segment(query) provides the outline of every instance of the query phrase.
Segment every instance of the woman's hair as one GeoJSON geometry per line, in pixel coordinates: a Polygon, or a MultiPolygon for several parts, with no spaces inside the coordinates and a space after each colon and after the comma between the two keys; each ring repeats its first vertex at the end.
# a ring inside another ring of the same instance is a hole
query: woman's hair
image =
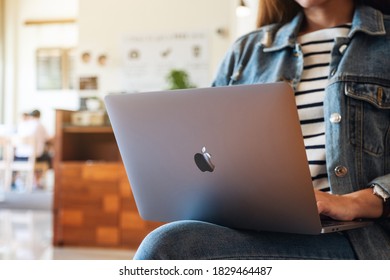
{"type": "Polygon", "coordinates": [[[257,22],[257,27],[259,27],[274,23],[285,23],[290,21],[302,8],[293,0],[259,0],[257,22]]]}
{"type": "MultiPolygon", "coordinates": [[[[302,9],[294,0],[259,0],[259,4],[257,20],[257,27],[259,27],[274,23],[285,23],[290,21],[302,9]]],[[[373,7],[381,11],[386,14],[390,14],[390,0],[355,0],[355,2],[360,2],[373,7]]]]}

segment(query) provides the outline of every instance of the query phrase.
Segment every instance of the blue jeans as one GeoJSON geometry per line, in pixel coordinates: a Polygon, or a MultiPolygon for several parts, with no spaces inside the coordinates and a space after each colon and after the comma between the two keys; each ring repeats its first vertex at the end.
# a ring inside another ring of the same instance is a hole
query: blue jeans
{"type": "Polygon", "coordinates": [[[208,223],[195,221],[180,221],[167,224],[155,230],[148,235],[141,244],[136,253],[133,259],[149,259],[172,260],[185,259],[189,260],[198,259],[208,260],[217,259],[261,259],[272,260],[305,259],[319,260],[320,259],[356,259],[356,256],[347,238],[341,233],[334,233],[318,235],[306,235],[266,232],[260,232],[237,230],[224,227],[208,223]]]}

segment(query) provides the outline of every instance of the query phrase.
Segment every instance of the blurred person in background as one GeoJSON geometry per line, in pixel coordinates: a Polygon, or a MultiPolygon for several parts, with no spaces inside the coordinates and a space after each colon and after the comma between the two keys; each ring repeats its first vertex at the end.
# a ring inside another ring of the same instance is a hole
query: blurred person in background
{"type": "MultiPolygon", "coordinates": [[[[33,141],[29,142],[21,140],[18,144],[15,149],[14,158],[15,161],[27,161],[31,155],[35,156],[35,162],[46,162],[49,169],[53,168],[52,167],[52,156],[50,150],[52,144],[52,140],[43,124],[41,122],[41,114],[39,110],[33,110],[32,112],[23,114],[21,123],[19,125],[17,131],[17,137],[20,139],[30,139],[33,141]]],[[[43,187],[40,182],[41,181],[42,171],[38,170],[35,173],[35,188],[41,188],[43,187]]],[[[12,184],[12,188],[16,188],[18,176],[18,174],[14,173],[12,184]]]]}

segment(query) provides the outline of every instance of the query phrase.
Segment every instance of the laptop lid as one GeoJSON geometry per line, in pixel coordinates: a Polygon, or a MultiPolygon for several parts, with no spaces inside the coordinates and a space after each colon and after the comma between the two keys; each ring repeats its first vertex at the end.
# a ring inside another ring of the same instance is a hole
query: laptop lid
{"type": "Polygon", "coordinates": [[[189,219],[206,221],[235,228],[310,234],[317,234],[323,232],[317,209],[293,92],[290,86],[285,83],[246,85],[105,96],[105,102],[108,113],[132,189],[138,210],[143,219],[164,222],[189,219]]]}

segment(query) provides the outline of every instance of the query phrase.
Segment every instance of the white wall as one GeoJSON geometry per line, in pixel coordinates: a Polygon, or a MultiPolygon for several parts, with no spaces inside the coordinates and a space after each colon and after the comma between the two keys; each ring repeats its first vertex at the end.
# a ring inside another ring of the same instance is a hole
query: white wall
{"type": "Polygon", "coordinates": [[[258,0],[244,0],[245,3],[247,8],[246,14],[243,16],[237,16],[236,27],[236,36],[240,36],[249,32],[253,31],[256,27],[257,16],[258,10],[258,0]]]}
{"type": "MultiPolygon", "coordinates": [[[[210,66],[208,75],[210,82],[221,59],[234,38],[235,14],[236,0],[132,0],[114,0],[108,1],[80,0],[79,38],[79,50],[82,51],[91,49],[96,51],[93,55],[107,53],[110,60],[109,67],[99,72],[90,71],[91,76],[98,76],[99,82],[99,88],[98,95],[103,95],[109,92],[116,92],[127,91],[122,86],[120,71],[123,71],[123,62],[121,50],[122,41],[126,35],[153,34],[189,31],[200,31],[208,33],[210,40],[210,66]],[[225,30],[224,34],[219,34],[217,30],[225,30]]],[[[82,72],[84,76],[89,72],[82,72]]],[[[77,68],[81,70],[82,66],[77,68]]]]}
{"type": "Polygon", "coordinates": [[[209,76],[211,81],[218,64],[235,37],[236,31],[235,8],[238,0],[5,0],[5,37],[6,41],[4,62],[5,68],[4,89],[5,95],[3,116],[6,124],[16,124],[22,112],[37,108],[41,110],[44,123],[48,128],[50,133],[54,133],[54,114],[56,108],[77,109],[79,104],[79,96],[77,91],[37,91],[36,86],[36,70],[35,53],[37,48],[48,47],[69,47],[78,46],[79,49],[92,46],[108,53],[113,62],[104,82],[103,92],[121,90],[115,74],[121,66],[120,55],[118,49],[118,45],[124,34],[151,32],[173,32],[206,30],[210,35],[210,65],[209,76]],[[57,25],[24,25],[26,20],[62,19],[63,18],[78,18],[77,24],[57,25]],[[226,36],[219,35],[216,30],[226,30],[226,36]]]}
{"type": "Polygon", "coordinates": [[[4,117],[4,93],[3,95],[4,87],[4,54],[3,49],[4,49],[3,45],[4,41],[4,36],[3,32],[4,26],[4,12],[5,14],[4,7],[4,0],[0,0],[0,125],[3,121],[4,117]]]}
{"type": "Polygon", "coordinates": [[[54,134],[55,108],[75,109],[78,105],[76,91],[49,90],[45,91],[38,91],[36,87],[36,68],[35,53],[38,48],[55,47],[76,47],[78,43],[78,28],[76,24],[32,25],[25,25],[26,20],[40,20],[74,18],[78,18],[78,0],[6,0],[6,45],[5,50],[6,54],[5,87],[6,108],[5,121],[8,125],[16,125],[22,112],[29,111],[36,108],[41,110],[42,116],[42,120],[48,129],[50,134],[54,134]]]}

